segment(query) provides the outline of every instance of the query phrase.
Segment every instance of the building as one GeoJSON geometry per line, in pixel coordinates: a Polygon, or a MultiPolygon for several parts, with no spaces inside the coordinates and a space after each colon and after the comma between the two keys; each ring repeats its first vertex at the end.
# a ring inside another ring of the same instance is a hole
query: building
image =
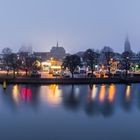
{"type": "Polygon", "coordinates": [[[57,45],[52,47],[50,51],[51,57],[55,58],[56,59],[61,60],[66,56],[66,52],[64,48],[60,46],[59,45],[57,41],[57,45]]]}
{"type": "Polygon", "coordinates": [[[42,61],[46,61],[48,58],[49,60],[51,56],[50,52],[34,52],[34,56],[36,56],[38,58],[42,61]]]}
{"type": "Polygon", "coordinates": [[[132,52],[130,42],[128,37],[127,36],[125,41],[124,48],[124,52],[132,52]]]}
{"type": "Polygon", "coordinates": [[[52,58],[48,60],[41,63],[42,65],[42,70],[48,72],[48,73],[52,73],[56,71],[60,71],[61,69],[62,62],[54,59],[52,58]]]}

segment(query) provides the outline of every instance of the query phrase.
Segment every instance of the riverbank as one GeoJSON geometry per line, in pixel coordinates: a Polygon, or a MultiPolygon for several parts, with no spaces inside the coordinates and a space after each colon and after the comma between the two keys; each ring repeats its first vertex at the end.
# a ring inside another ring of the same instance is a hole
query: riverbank
{"type": "Polygon", "coordinates": [[[6,79],[7,84],[112,84],[110,83],[119,84],[123,84],[136,83],[140,83],[140,77],[130,77],[128,78],[0,78],[0,83],[2,84],[6,79]]]}

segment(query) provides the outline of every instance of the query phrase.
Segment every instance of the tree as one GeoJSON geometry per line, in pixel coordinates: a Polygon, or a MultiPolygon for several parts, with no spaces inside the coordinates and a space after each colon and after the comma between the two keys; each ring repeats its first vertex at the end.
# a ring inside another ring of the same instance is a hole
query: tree
{"type": "Polygon", "coordinates": [[[90,67],[92,72],[92,76],[93,76],[93,72],[95,67],[95,64],[97,64],[97,56],[98,58],[97,53],[96,54],[93,50],[89,49],[85,51],[87,52],[84,53],[84,59],[89,67],[90,67]]]}
{"type": "Polygon", "coordinates": [[[5,48],[2,50],[3,58],[3,62],[4,66],[7,70],[7,76],[9,72],[10,62],[11,60],[9,56],[12,54],[12,50],[9,48],[5,48]]]}
{"type": "Polygon", "coordinates": [[[101,50],[101,54],[104,56],[105,64],[107,67],[109,74],[109,78],[110,76],[110,69],[111,65],[110,67],[110,62],[114,55],[113,49],[108,46],[106,46],[101,50]]]}
{"type": "Polygon", "coordinates": [[[21,46],[18,52],[20,53],[24,53],[31,54],[32,52],[32,46],[21,46]]]}
{"type": "Polygon", "coordinates": [[[26,72],[26,77],[28,72],[28,71],[35,70],[40,70],[41,68],[40,60],[36,57],[31,55],[29,55],[25,57],[23,63],[24,68],[26,72]]]}
{"type": "Polygon", "coordinates": [[[74,72],[78,65],[80,65],[81,61],[80,63],[80,57],[76,55],[68,55],[70,56],[66,56],[64,60],[62,66],[66,69],[67,67],[70,71],[72,75],[72,79],[74,76],[74,72]]]}
{"type": "Polygon", "coordinates": [[[20,59],[19,58],[16,53],[11,53],[9,56],[10,62],[9,63],[9,67],[13,69],[13,75],[15,79],[15,73],[17,70],[17,74],[19,69],[20,68],[22,63],[20,59]]]}
{"type": "Polygon", "coordinates": [[[12,68],[13,72],[14,77],[15,77],[15,73],[17,70],[17,74],[20,67],[21,67],[22,61],[21,61],[16,53],[12,53],[12,50],[9,48],[5,48],[2,50],[3,58],[3,63],[5,67],[7,70],[7,76],[10,68],[11,70],[12,68]]]}
{"type": "Polygon", "coordinates": [[[130,52],[123,52],[122,55],[122,59],[121,63],[122,67],[125,71],[126,73],[125,74],[127,78],[128,75],[128,71],[130,68],[130,60],[132,57],[132,53],[130,52]]]}
{"type": "Polygon", "coordinates": [[[32,68],[35,70],[40,70],[41,68],[41,64],[40,60],[36,59],[33,63],[32,68]]]}
{"type": "Polygon", "coordinates": [[[12,49],[11,49],[7,47],[8,48],[4,48],[2,51],[2,54],[11,54],[12,53],[12,49]]]}
{"type": "Polygon", "coordinates": [[[26,56],[24,62],[24,66],[26,73],[26,77],[28,73],[28,70],[29,72],[32,68],[32,66],[35,60],[34,61],[33,57],[29,56],[26,56]]]}

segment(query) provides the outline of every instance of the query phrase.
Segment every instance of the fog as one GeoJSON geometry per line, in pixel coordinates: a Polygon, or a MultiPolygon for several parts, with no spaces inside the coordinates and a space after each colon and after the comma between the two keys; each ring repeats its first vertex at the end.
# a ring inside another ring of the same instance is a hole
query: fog
{"type": "Polygon", "coordinates": [[[72,53],[90,48],[99,49],[106,45],[112,47],[115,51],[122,52],[124,48],[124,43],[127,33],[131,43],[132,50],[136,52],[139,51],[140,39],[139,41],[140,31],[139,29],[140,21],[139,15],[140,11],[140,7],[139,9],[140,1],[138,0],[102,0],[35,0],[11,0],[1,0],[0,3],[0,51],[5,47],[9,47],[16,51],[23,45],[28,46],[32,46],[35,51],[49,51],[51,47],[55,45],[57,40],[61,46],[65,47],[66,51],[72,53]]]}

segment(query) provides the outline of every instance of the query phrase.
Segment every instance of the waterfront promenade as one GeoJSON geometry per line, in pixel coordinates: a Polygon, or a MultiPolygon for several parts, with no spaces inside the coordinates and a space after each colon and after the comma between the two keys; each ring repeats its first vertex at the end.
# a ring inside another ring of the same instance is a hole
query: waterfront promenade
{"type": "Polygon", "coordinates": [[[28,78],[22,77],[24,78],[19,77],[21,78],[0,78],[0,83],[2,84],[5,80],[7,84],[109,84],[113,83],[116,84],[121,84],[136,83],[140,83],[140,77],[136,77],[120,78],[114,78],[116,77],[112,78],[28,78]]]}

